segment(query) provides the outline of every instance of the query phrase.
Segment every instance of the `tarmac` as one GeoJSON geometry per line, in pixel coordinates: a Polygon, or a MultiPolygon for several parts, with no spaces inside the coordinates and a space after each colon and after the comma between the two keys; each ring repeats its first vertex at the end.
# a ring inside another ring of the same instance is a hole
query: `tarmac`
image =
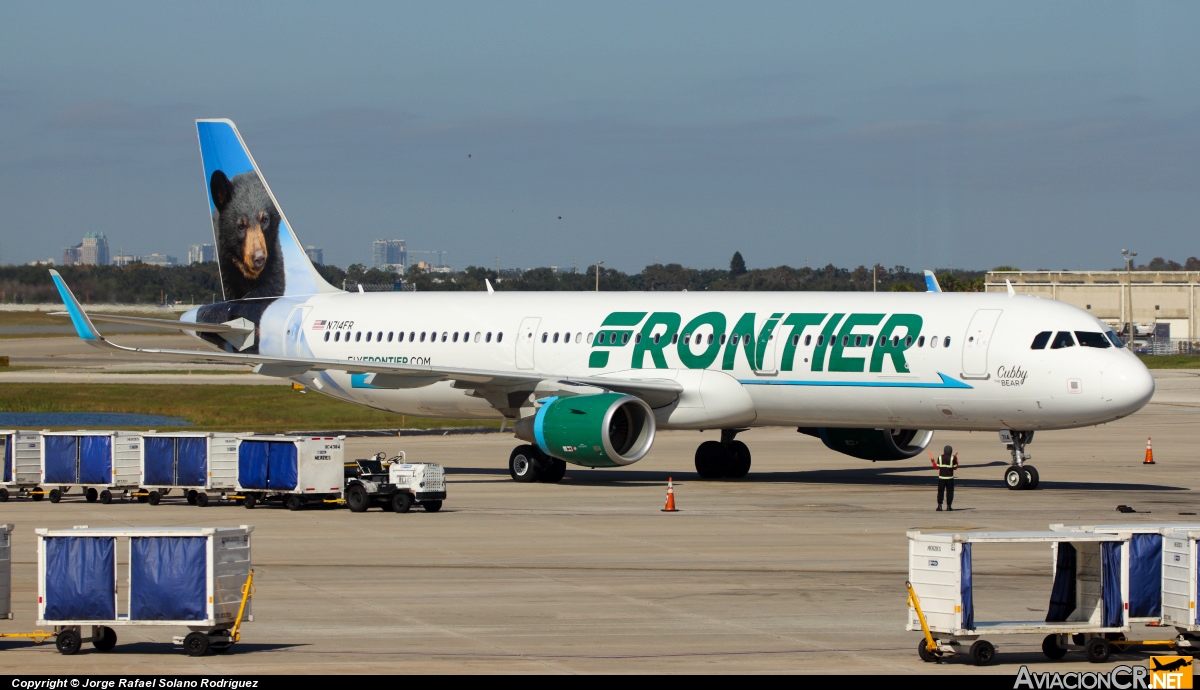
{"type": "MultiPolygon", "coordinates": [[[[95,526],[252,525],[257,590],[242,640],[225,655],[190,658],[169,643],[183,628],[119,627],[116,649],[61,657],[53,646],[0,641],[7,669],[16,673],[208,674],[277,673],[751,673],[1015,674],[1022,663],[1034,670],[1096,670],[1146,661],[1146,653],[1117,654],[1108,664],[1092,665],[1074,652],[1058,663],[1045,660],[1037,637],[995,637],[998,663],[979,669],[962,658],[926,665],[916,655],[919,633],[905,632],[906,530],[1029,530],[1057,523],[1200,522],[1200,465],[1192,432],[1200,409],[1200,374],[1184,371],[1157,371],[1158,391],[1148,407],[1127,419],[1096,428],[1039,433],[1029,448],[1042,479],[1037,491],[1008,491],[1000,483],[1008,455],[994,433],[936,433],[932,446],[954,445],[961,462],[954,512],[935,512],[935,474],[924,454],[908,461],[871,463],[832,453],[817,440],[788,429],[753,430],[740,435],[754,453],[751,475],[739,481],[699,481],[693,469],[694,446],[717,433],[661,432],[650,455],[629,469],[569,469],[561,485],[513,483],[506,460],[517,441],[507,434],[350,438],[347,458],[405,449],[409,459],[446,465],[449,496],[441,513],[326,510],[188,506],[176,497],[160,504],[89,504],[74,496],[56,505],[14,499],[0,507],[0,522],[14,522],[13,621],[0,621],[0,633],[36,628],[35,527],[95,526]],[[667,479],[673,477],[679,513],[662,513],[667,479]],[[1143,466],[1147,435],[1153,438],[1156,465],[1143,466]],[[1131,505],[1137,513],[1116,513],[1117,504],[1131,505]]],[[[1049,599],[1051,557],[1047,547],[1018,545],[975,554],[976,620],[1042,619],[1049,599]]]]}

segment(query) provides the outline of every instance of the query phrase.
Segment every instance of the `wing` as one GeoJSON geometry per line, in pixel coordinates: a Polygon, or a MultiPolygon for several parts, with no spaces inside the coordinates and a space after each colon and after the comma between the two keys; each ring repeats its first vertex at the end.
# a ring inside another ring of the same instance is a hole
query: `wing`
{"type": "Polygon", "coordinates": [[[89,345],[102,349],[136,353],[162,359],[252,364],[255,372],[266,376],[293,377],[312,371],[339,371],[357,375],[352,380],[356,387],[393,389],[418,388],[442,381],[451,381],[456,388],[471,389],[501,410],[519,407],[510,394],[553,393],[571,395],[610,390],[640,397],[653,408],[669,405],[681,396],[684,387],[676,381],[661,379],[634,379],[599,376],[571,376],[546,373],[504,371],[423,365],[313,358],[287,357],[215,351],[163,349],[121,346],[107,340],[101,335],[56,270],[50,270],[51,276],[80,338],[89,345]]]}
{"type": "MultiPolygon", "coordinates": [[[[254,332],[253,324],[244,319],[221,324],[195,323],[177,320],[124,316],[120,315],[88,314],[88,319],[94,321],[128,324],[163,329],[224,334],[228,333],[243,334],[250,334],[254,332]]],[[[70,316],[70,312],[52,312],[50,316],[70,316]]]]}

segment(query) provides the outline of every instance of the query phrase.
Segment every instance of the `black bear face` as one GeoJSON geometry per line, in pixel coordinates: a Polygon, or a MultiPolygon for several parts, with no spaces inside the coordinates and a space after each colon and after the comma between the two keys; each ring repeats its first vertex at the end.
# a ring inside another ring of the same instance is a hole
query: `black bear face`
{"type": "Polygon", "coordinates": [[[215,170],[210,178],[210,189],[215,208],[214,219],[220,263],[227,299],[238,299],[249,296],[277,296],[282,294],[284,280],[278,233],[281,217],[256,172],[251,171],[237,175],[230,179],[220,170],[215,170]]]}

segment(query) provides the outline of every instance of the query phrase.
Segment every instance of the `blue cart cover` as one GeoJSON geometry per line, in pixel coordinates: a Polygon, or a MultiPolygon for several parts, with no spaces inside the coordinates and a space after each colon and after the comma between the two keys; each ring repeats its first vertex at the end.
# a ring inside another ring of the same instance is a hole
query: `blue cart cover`
{"type": "Polygon", "coordinates": [[[207,458],[208,446],[206,438],[198,437],[181,437],[177,439],[178,448],[177,483],[181,486],[189,486],[202,487],[207,485],[207,458]]]}
{"type": "Polygon", "coordinates": [[[3,461],[4,462],[3,473],[3,482],[12,482],[13,472],[12,464],[13,460],[13,450],[12,446],[15,441],[15,435],[7,435],[5,438],[5,449],[3,461]]]}
{"type": "Polygon", "coordinates": [[[294,443],[286,442],[270,442],[269,459],[269,467],[267,481],[268,488],[275,490],[292,490],[296,488],[298,481],[297,449],[294,443]]]}
{"type": "Polygon", "coordinates": [[[44,471],[44,482],[48,484],[74,484],[78,482],[77,466],[78,460],[78,438],[74,436],[62,436],[52,435],[43,437],[43,446],[45,458],[44,471]]]}
{"type": "Polygon", "coordinates": [[[1072,544],[1060,541],[1057,545],[1057,554],[1055,572],[1048,612],[1045,621],[1050,622],[1065,622],[1074,611],[1076,606],[1077,554],[1076,548],[1072,544]]]}
{"type": "Polygon", "coordinates": [[[962,606],[962,628],[969,630],[974,628],[973,593],[973,575],[972,552],[970,543],[963,543],[961,557],[961,577],[960,590],[962,606]]]}
{"type": "Polygon", "coordinates": [[[1129,574],[1129,616],[1134,617],[1159,617],[1161,613],[1162,537],[1158,534],[1135,534],[1131,536],[1129,574]]]}
{"type": "Polygon", "coordinates": [[[130,564],[130,620],[198,621],[207,619],[207,539],[203,537],[132,537],[131,541],[130,564]]]}
{"type": "Polygon", "coordinates": [[[144,445],[143,484],[152,486],[159,485],[175,485],[175,439],[167,437],[145,437],[144,445]]]}
{"type": "Polygon", "coordinates": [[[108,436],[81,436],[80,441],[79,484],[96,484],[109,485],[113,482],[112,463],[112,438],[108,436]]]}
{"type": "Polygon", "coordinates": [[[1102,581],[1103,617],[1102,626],[1107,627],[1120,627],[1124,624],[1122,615],[1124,608],[1121,592],[1121,542],[1103,542],[1101,546],[1102,566],[1102,581]]]}
{"type": "Polygon", "coordinates": [[[46,537],[45,620],[115,620],[115,539],[110,537],[46,537]]]}
{"type": "Polygon", "coordinates": [[[238,483],[241,487],[249,489],[267,489],[268,453],[270,443],[263,441],[255,441],[243,440],[239,446],[238,483]]]}

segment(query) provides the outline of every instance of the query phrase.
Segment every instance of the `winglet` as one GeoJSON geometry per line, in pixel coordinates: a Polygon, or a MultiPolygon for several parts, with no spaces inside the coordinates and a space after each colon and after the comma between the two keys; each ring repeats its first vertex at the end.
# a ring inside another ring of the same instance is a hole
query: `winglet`
{"type": "Polygon", "coordinates": [[[494,292],[493,286],[491,285],[490,280],[485,278],[485,283],[487,290],[488,294],[493,294],[494,292]]]}
{"type": "Polygon", "coordinates": [[[66,285],[61,276],[56,270],[51,269],[49,273],[66,307],[67,311],[80,338],[89,341],[104,340],[94,326],[73,294],[66,285]]]}
{"type": "Polygon", "coordinates": [[[925,270],[924,273],[927,290],[928,292],[937,293],[943,292],[940,287],[934,274],[931,270],[925,270]]]}
{"type": "Polygon", "coordinates": [[[1009,279],[1006,278],[1005,282],[1007,287],[1007,294],[1011,296],[1016,294],[1014,289],[1009,279]]]}

